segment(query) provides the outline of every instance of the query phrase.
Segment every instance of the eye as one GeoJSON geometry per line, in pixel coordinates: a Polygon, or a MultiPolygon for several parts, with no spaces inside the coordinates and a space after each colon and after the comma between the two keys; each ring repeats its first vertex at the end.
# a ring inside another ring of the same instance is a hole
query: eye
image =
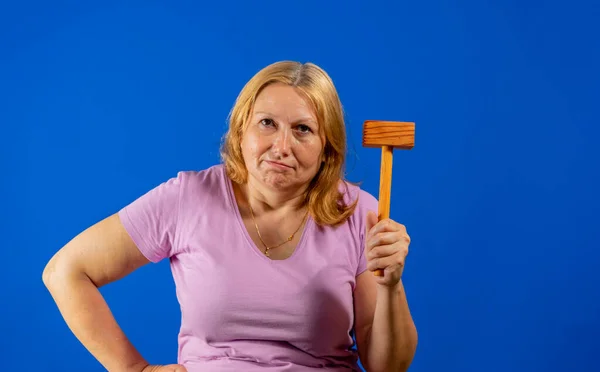
{"type": "Polygon", "coordinates": [[[274,125],[274,123],[272,119],[271,119],[265,118],[267,119],[262,119],[260,122],[260,124],[266,127],[269,127],[274,125]]]}
{"type": "Polygon", "coordinates": [[[309,126],[302,124],[301,124],[297,127],[300,132],[304,134],[304,133],[308,133],[312,132],[312,130],[309,126]]]}

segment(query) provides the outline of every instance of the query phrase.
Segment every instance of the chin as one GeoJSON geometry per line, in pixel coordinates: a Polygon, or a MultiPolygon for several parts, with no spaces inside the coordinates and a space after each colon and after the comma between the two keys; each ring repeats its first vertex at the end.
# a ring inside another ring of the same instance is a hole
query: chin
{"type": "Polygon", "coordinates": [[[303,187],[310,182],[310,179],[305,180],[304,177],[300,177],[297,173],[297,169],[282,170],[280,169],[270,169],[267,167],[258,166],[251,169],[250,173],[252,178],[265,187],[275,191],[289,191],[303,187]]]}
{"type": "Polygon", "coordinates": [[[287,189],[295,185],[294,181],[291,176],[282,173],[278,173],[268,172],[265,174],[261,175],[261,179],[263,184],[273,189],[280,190],[287,189]]]}

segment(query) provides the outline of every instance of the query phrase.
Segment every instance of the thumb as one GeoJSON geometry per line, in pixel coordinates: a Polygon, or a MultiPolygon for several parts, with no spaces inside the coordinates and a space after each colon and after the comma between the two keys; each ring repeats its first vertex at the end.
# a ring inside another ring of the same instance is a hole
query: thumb
{"type": "Polygon", "coordinates": [[[369,211],[367,214],[366,219],[366,234],[368,235],[371,229],[376,225],[378,221],[378,217],[377,213],[373,211],[369,211]]]}

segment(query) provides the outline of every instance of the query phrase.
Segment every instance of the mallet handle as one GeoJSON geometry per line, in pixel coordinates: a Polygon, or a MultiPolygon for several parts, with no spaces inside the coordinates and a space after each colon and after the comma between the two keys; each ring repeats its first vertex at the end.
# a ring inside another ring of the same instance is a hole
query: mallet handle
{"type": "MultiPolygon", "coordinates": [[[[389,218],[390,214],[391,194],[392,171],[393,157],[393,147],[384,145],[382,147],[380,177],[380,183],[378,211],[378,217],[379,221],[389,218]]],[[[376,270],[374,273],[375,276],[383,276],[383,270],[376,270]]]]}

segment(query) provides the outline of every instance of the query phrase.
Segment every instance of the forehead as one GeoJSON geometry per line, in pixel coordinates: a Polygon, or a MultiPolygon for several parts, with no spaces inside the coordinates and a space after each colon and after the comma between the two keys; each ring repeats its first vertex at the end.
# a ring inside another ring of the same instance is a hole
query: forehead
{"type": "Polygon", "coordinates": [[[308,115],[314,118],[314,108],[308,98],[297,88],[287,85],[279,83],[275,83],[267,86],[260,92],[256,98],[254,106],[254,111],[258,111],[269,112],[275,114],[287,113],[288,115],[295,113],[304,115],[308,115]]]}

